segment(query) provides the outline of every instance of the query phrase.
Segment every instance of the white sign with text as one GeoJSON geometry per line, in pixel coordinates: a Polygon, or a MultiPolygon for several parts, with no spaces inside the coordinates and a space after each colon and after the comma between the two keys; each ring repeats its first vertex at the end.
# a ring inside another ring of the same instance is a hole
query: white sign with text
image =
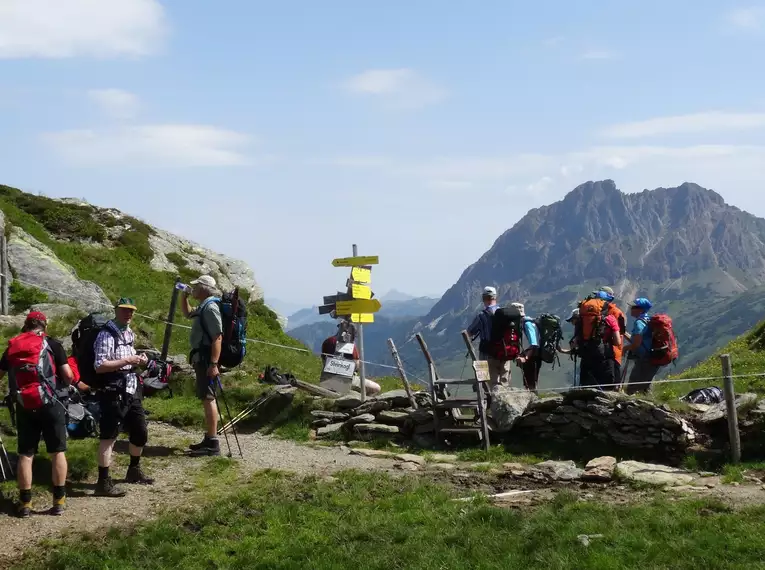
{"type": "Polygon", "coordinates": [[[356,366],[354,361],[340,358],[328,358],[324,367],[324,372],[341,376],[352,377],[355,371],[356,366]]]}

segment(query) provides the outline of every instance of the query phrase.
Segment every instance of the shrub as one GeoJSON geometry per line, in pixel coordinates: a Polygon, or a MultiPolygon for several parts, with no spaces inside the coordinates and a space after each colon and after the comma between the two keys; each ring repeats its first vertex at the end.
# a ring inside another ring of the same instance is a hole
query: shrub
{"type": "Polygon", "coordinates": [[[44,292],[32,286],[27,287],[14,280],[9,287],[11,303],[15,312],[23,312],[27,310],[33,305],[48,302],[48,295],[44,292]]]}

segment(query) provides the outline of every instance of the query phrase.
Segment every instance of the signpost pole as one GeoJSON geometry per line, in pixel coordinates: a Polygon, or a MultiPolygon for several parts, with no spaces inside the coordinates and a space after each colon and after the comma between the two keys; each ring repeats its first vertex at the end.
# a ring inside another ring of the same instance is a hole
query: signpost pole
{"type": "MultiPolygon", "coordinates": [[[[357,330],[358,346],[360,358],[359,369],[361,400],[362,402],[366,401],[365,365],[364,360],[363,330],[363,326],[361,322],[356,324],[357,330]]],[[[353,244],[352,249],[352,254],[355,258],[358,254],[357,244],[353,244]]]]}

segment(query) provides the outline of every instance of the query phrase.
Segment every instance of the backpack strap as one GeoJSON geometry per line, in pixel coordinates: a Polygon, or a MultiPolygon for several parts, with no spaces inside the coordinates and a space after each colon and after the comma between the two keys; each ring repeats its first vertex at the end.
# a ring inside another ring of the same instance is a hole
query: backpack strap
{"type": "Polygon", "coordinates": [[[212,345],[212,338],[208,331],[203,318],[202,317],[203,311],[214,302],[220,303],[221,299],[217,297],[209,297],[198,308],[194,318],[198,318],[204,335],[208,338],[209,341],[212,345]]]}

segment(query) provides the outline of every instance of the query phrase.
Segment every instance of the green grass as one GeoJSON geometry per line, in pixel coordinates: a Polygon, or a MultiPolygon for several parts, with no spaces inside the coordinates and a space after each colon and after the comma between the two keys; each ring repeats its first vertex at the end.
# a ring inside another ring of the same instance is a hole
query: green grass
{"type": "Polygon", "coordinates": [[[509,451],[502,445],[490,446],[488,453],[481,448],[464,449],[456,453],[459,461],[470,462],[514,463],[535,464],[545,460],[535,455],[521,454],[516,454],[509,451]]]}
{"type": "Polygon", "coordinates": [[[765,510],[761,506],[735,513],[717,501],[685,500],[669,503],[663,497],[639,506],[620,506],[578,501],[575,493],[562,492],[550,503],[532,510],[500,509],[480,499],[465,503],[450,501],[454,496],[445,488],[414,477],[395,479],[380,474],[342,473],[332,482],[315,479],[300,481],[290,474],[266,472],[253,476],[251,482],[197,510],[170,514],[130,531],[112,530],[105,536],[50,542],[48,547],[31,552],[18,567],[51,569],[76,568],[144,569],[182,567],[188,570],[200,568],[361,569],[525,569],[530,567],[550,569],[595,568],[603,570],[628,568],[695,569],[763,568],[762,551],[765,546],[765,510]],[[587,548],[576,537],[598,534],[587,548]]]}
{"type": "Polygon", "coordinates": [[[48,302],[48,296],[45,292],[33,287],[24,285],[14,280],[9,287],[10,299],[13,311],[19,313],[27,311],[33,305],[48,302]]]}

